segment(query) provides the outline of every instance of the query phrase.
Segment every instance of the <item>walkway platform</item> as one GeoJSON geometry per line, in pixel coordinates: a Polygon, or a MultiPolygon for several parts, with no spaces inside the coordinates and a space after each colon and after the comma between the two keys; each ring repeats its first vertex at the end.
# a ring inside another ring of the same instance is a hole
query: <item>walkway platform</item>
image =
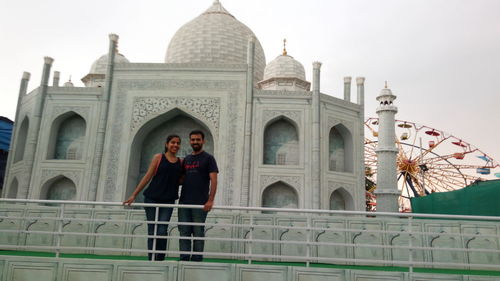
{"type": "Polygon", "coordinates": [[[165,261],[149,262],[146,257],[81,254],[62,254],[57,259],[54,253],[42,252],[12,251],[0,251],[0,280],[5,281],[23,280],[30,281],[65,281],[88,280],[95,281],[106,280],[129,281],[212,281],[222,281],[226,280],[247,281],[345,281],[353,280],[360,281],[380,281],[384,280],[407,281],[441,280],[446,281],[500,281],[500,271],[423,268],[413,268],[413,273],[409,273],[409,268],[397,267],[343,265],[310,263],[306,268],[306,263],[294,262],[283,262],[253,261],[251,265],[245,260],[215,259],[206,259],[202,262],[181,262],[176,258],[169,258],[165,261]]]}

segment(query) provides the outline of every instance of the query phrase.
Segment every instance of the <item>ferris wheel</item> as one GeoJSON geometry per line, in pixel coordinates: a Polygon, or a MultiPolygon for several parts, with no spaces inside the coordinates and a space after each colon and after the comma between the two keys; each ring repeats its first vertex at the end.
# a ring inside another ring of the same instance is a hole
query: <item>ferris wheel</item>
{"type": "MultiPolygon", "coordinates": [[[[396,120],[396,144],[399,151],[397,157],[398,188],[401,192],[399,199],[399,204],[401,211],[410,211],[410,205],[409,198],[423,196],[436,192],[442,192],[460,189],[479,180],[486,180],[500,178],[500,164],[476,147],[457,137],[443,131],[409,121],[396,120]]],[[[367,210],[373,210],[375,205],[375,197],[372,193],[376,187],[377,163],[377,156],[375,152],[378,141],[378,118],[368,118],[365,123],[367,130],[365,138],[365,159],[367,190],[367,210]]]]}

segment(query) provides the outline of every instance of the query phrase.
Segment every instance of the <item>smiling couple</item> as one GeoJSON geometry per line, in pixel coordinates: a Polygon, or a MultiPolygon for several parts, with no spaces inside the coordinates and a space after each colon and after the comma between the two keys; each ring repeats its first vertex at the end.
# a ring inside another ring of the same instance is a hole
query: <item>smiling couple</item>
{"type": "MultiPolygon", "coordinates": [[[[189,141],[193,151],[183,159],[176,157],[182,141],[178,135],[170,135],[166,138],[165,147],[165,152],[154,156],[145,175],[141,180],[132,194],[123,204],[128,205],[134,202],[138,194],[149,184],[148,188],[144,192],[144,203],[174,204],[179,197],[179,186],[182,185],[179,204],[194,205],[203,205],[203,209],[196,208],[178,208],[178,222],[183,223],[204,223],[208,213],[213,207],[217,186],[218,167],[214,157],[202,149],[205,142],[205,134],[199,130],[194,130],[189,133],[189,141]]],[[[145,207],[147,221],[152,223],[156,220],[162,224],[148,223],[148,235],[167,237],[168,233],[168,224],[174,208],[165,208],[145,207]],[[155,213],[158,208],[158,214],[155,213]]],[[[181,252],[180,261],[202,261],[203,257],[201,253],[204,248],[204,240],[180,238],[179,243],[179,248],[181,252]],[[191,255],[191,251],[200,253],[191,255]]],[[[153,256],[152,252],[154,247],[156,251],[165,251],[167,247],[167,238],[149,238],[148,239],[148,260],[161,261],[165,259],[165,253],[157,253],[153,256]]],[[[187,238],[196,237],[204,237],[205,226],[184,224],[178,226],[180,235],[187,238]]]]}

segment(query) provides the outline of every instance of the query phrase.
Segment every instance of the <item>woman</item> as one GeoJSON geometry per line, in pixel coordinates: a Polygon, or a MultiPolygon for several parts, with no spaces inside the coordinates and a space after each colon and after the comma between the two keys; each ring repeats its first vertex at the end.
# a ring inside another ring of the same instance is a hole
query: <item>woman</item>
{"type": "MultiPolygon", "coordinates": [[[[178,198],[179,182],[181,175],[181,160],[176,155],[180,148],[181,141],[179,136],[175,135],[169,135],[166,140],[164,154],[155,154],[146,173],[137,186],[133,193],[123,204],[129,205],[134,202],[137,196],[144,188],[150,181],[149,187],[144,191],[144,203],[174,204],[178,198]]],[[[174,208],[167,208],[145,207],[146,217],[148,222],[155,221],[156,211],[158,208],[158,222],[165,224],[156,224],[156,236],[168,236],[168,225],[164,222],[169,222],[174,208]]],[[[162,239],[148,238],[148,256],[149,260],[153,260],[152,250],[154,242],[156,244],[155,251],[165,251],[167,247],[167,239],[162,239]]],[[[148,235],[153,236],[155,232],[155,223],[148,223],[148,235]]],[[[154,261],[161,261],[165,259],[165,253],[156,253],[154,257],[154,261]]]]}

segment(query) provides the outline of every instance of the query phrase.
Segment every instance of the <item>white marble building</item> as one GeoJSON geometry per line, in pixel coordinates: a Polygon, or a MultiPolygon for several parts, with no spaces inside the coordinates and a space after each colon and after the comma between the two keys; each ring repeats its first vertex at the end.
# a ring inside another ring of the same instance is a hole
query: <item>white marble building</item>
{"type": "Polygon", "coordinates": [[[152,155],[163,151],[164,138],[171,133],[181,134],[183,142],[180,157],[191,151],[186,136],[193,129],[203,129],[207,138],[206,150],[216,155],[220,171],[216,204],[225,205],[291,207],[303,208],[364,210],[364,167],[363,160],[364,78],[357,78],[357,103],[351,102],[351,77],[344,80],[344,100],[320,92],[320,62],[313,63],[312,87],[306,78],[303,65],[285,52],[266,65],[265,55],[260,43],[251,30],[232,15],[216,0],[205,12],[181,27],[170,41],[164,63],[143,63],[131,62],[116,51],[119,36],[111,34],[109,51],[92,64],[89,74],[82,79],[86,87],[74,87],[70,82],[59,87],[59,73],[53,73],[53,84],[48,86],[52,58],[46,58],[41,85],[27,94],[29,73],[25,73],[21,82],[14,134],[2,196],[13,198],[120,201],[129,195],[146,169],[152,155]]]}

